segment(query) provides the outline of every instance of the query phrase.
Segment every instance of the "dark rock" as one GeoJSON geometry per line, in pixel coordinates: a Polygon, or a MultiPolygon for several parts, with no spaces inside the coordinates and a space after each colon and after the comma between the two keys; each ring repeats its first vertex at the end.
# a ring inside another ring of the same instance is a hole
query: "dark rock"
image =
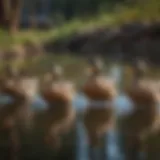
{"type": "Polygon", "coordinates": [[[113,28],[109,27],[99,28],[91,31],[87,31],[82,33],[76,34],[71,35],[71,36],[64,39],[60,39],[60,40],[55,42],[51,40],[52,41],[48,42],[44,45],[46,50],[50,52],[56,51],[57,52],[70,52],[80,54],[90,54],[95,53],[104,55],[109,57],[114,55],[117,56],[120,54],[127,60],[133,59],[136,56],[145,57],[151,61],[156,63],[160,62],[160,54],[159,56],[160,48],[160,22],[144,23],[139,22],[136,22],[132,23],[124,24],[117,28],[113,28]]]}

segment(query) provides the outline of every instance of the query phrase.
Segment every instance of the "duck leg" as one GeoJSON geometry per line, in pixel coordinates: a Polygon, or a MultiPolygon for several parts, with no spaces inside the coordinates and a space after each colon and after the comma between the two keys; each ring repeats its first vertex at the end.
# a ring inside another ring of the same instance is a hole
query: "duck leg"
{"type": "Polygon", "coordinates": [[[89,156],[89,160],[98,160],[98,159],[97,155],[98,156],[97,152],[98,154],[97,150],[98,152],[97,148],[98,149],[100,142],[100,137],[98,135],[94,134],[90,134],[92,133],[88,134],[89,138],[89,146],[88,150],[89,156]]]}
{"type": "Polygon", "coordinates": [[[141,143],[139,139],[140,138],[134,137],[130,137],[129,142],[126,147],[126,160],[140,160],[140,155],[141,147],[141,143]]]}
{"type": "Polygon", "coordinates": [[[13,129],[9,130],[9,146],[8,150],[9,148],[8,160],[18,160],[19,158],[19,153],[20,145],[19,136],[16,128],[11,128],[13,129]]]}
{"type": "Polygon", "coordinates": [[[97,154],[96,150],[97,152],[96,148],[97,147],[95,147],[90,144],[88,150],[88,152],[89,160],[98,160],[97,156],[96,152],[97,154]]]}
{"type": "Polygon", "coordinates": [[[102,140],[102,144],[100,148],[100,159],[103,160],[107,160],[108,156],[107,150],[108,146],[108,134],[104,134],[106,135],[103,135],[102,140]]]}

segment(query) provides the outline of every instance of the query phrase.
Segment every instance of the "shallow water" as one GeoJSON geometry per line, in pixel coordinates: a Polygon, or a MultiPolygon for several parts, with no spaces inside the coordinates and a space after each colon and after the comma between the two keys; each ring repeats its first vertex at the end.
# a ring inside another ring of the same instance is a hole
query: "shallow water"
{"type": "MultiPolygon", "coordinates": [[[[88,160],[87,143],[87,139],[83,125],[80,121],[77,125],[77,160],[88,160]]],[[[108,145],[105,149],[106,153],[108,153],[108,159],[111,160],[123,160],[123,155],[118,147],[118,134],[113,130],[108,134],[109,138],[108,141],[108,145]]],[[[114,101],[116,114],[118,116],[123,116],[121,115],[127,114],[132,111],[132,105],[128,98],[122,93],[120,93],[116,98],[114,101]]],[[[122,77],[122,68],[115,66],[110,71],[110,75],[115,81],[117,85],[117,88],[120,88],[118,87],[122,77]]],[[[87,99],[82,95],[78,95],[75,100],[75,105],[77,108],[77,110],[84,110],[87,102],[87,99]]]]}
{"type": "MultiPolygon", "coordinates": [[[[77,123],[77,140],[76,151],[77,151],[76,155],[76,159],[79,160],[88,160],[87,149],[87,139],[83,125],[81,121],[80,121],[78,122],[77,123]]],[[[106,152],[108,152],[109,156],[109,160],[122,160],[123,158],[123,156],[118,147],[118,138],[117,134],[113,129],[109,134],[109,143],[107,148],[106,146],[106,152]]],[[[114,100],[115,106],[116,115],[119,116],[126,114],[131,111],[132,111],[132,105],[131,103],[123,93],[121,93],[115,98],[117,99],[114,100]]],[[[87,99],[82,94],[78,93],[73,102],[73,106],[76,108],[77,112],[81,112],[84,111],[87,103],[87,99]]],[[[110,75],[115,81],[118,87],[121,79],[122,73],[122,68],[115,66],[110,70],[110,75]]],[[[34,101],[32,105],[32,109],[35,110],[39,109],[37,110],[43,109],[46,107],[46,103],[38,96],[37,96],[34,101]]],[[[5,96],[0,99],[0,104],[8,102],[11,100],[9,98],[5,96]]]]}

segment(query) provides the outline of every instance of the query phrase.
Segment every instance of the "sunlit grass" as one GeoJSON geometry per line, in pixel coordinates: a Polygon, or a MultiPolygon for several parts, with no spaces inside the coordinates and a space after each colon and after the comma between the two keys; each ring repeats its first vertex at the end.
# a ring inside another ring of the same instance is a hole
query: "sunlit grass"
{"type": "Polygon", "coordinates": [[[0,30],[0,47],[2,48],[6,48],[10,47],[15,44],[22,44],[26,42],[26,41],[37,42],[43,42],[47,40],[51,39],[55,40],[70,36],[72,34],[90,30],[104,25],[109,24],[111,23],[112,19],[110,16],[106,15],[100,15],[98,16],[97,16],[88,20],[77,19],[73,19],[72,21],[65,24],[56,28],[45,31],[35,30],[30,29],[32,30],[21,31],[14,36],[10,36],[7,32],[5,32],[2,30],[0,30]]]}
{"type": "Polygon", "coordinates": [[[109,13],[101,12],[95,16],[93,16],[89,18],[84,19],[76,18],[69,22],[62,25],[46,31],[35,30],[31,30],[21,31],[14,36],[10,36],[7,32],[0,30],[0,45],[1,49],[6,48],[8,48],[13,45],[18,44],[22,44],[26,42],[27,41],[42,43],[51,39],[53,42],[58,40],[61,39],[66,38],[76,33],[87,32],[95,29],[100,27],[102,28],[108,26],[120,26],[118,25],[128,22],[137,21],[144,21],[159,20],[160,14],[160,1],[156,0],[146,0],[145,5],[140,2],[135,5],[129,6],[120,6],[115,9],[115,12],[109,13]]]}

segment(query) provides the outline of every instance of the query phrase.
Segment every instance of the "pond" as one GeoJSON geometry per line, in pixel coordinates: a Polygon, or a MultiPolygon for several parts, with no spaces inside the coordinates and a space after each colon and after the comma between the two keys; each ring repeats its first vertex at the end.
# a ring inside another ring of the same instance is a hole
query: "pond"
{"type": "MultiPolygon", "coordinates": [[[[83,125],[81,121],[78,121],[77,124],[77,135],[76,144],[77,142],[76,149],[76,160],[88,160],[87,145],[87,139],[83,125]]],[[[109,143],[107,149],[106,147],[106,152],[108,152],[109,156],[109,160],[119,160],[123,159],[123,155],[120,151],[119,147],[118,146],[118,135],[113,129],[109,134],[109,143]]],[[[132,105],[131,103],[123,93],[120,93],[116,98],[114,102],[115,102],[115,109],[117,116],[122,116],[120,115],[126,114],[131,111],[132,107],[132,105]]],[[[121,79],[122,79],[123,69],[122,67],[115,65],[109,69],[109,76],[116,80],[117,88],[119,88],[121,79]]],[[[84,94],[79,93],[75,98],[75,99],[73,102],[73,106],[75,106],[78,113],[79,112],[83,112],[85,109],[87,103],[87,99],[82,95],[84,94]]],[[[44,101],[38,96],[37,96],[32,106],[32,109],[35,110],[45,109],[46,105],[44,101]]],[[[7,97],[2,97],[0,101],[2,103],[6,103],[4,102],[9,101],[9,98],[7,97]]]]}

